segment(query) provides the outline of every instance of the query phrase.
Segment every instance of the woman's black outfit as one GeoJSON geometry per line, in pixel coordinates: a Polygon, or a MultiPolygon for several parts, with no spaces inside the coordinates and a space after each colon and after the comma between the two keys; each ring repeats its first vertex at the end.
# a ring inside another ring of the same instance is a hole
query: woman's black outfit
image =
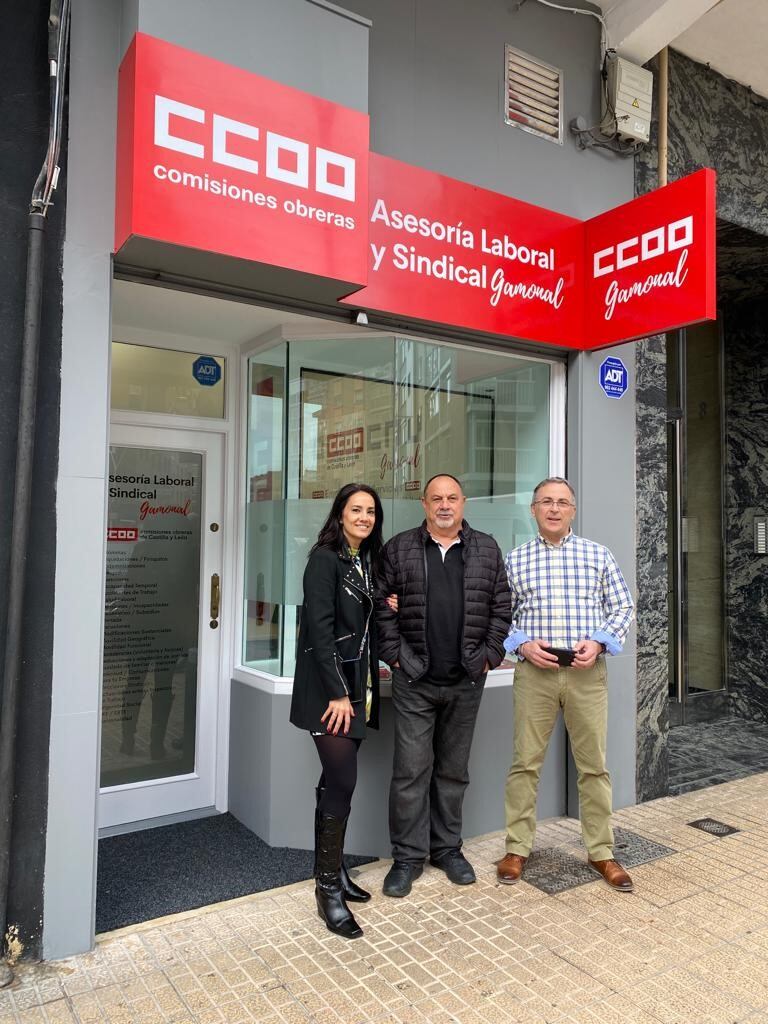
{"type": "Polygon", "coordinates": [[[346,905],[346,901],[364,902],[371,896],[351,882],[343,863],[343,842],[357,770],[357,750],[369,727],[378,728],[379,696],[378,659],[370,563],[364,558],[322,546],[311,553],[304,574],[304,593],[290,719],[293,724],[312,733],[323,769],[316,792],[315,839],[315,872],[318,909],[330,930],[348,938],[363,934],[346,905]],[[348,734],[330,735],[321,719],[330,701],[348,697],[355,713],[348,734]]]}

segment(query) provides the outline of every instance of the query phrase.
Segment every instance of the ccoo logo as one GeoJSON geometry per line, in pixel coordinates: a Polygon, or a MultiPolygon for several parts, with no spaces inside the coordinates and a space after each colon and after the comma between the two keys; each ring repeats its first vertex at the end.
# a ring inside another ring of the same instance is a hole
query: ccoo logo
{"type": "Polygon", "coordinates": [[[256,175],[262,174],[267,178],[351,202],[355,201],[355,182],[356,160],[352,157],[268,130],[262,134],[261,127],[213,113],[210,120],[211,128],[209,145],[187,138],[179,126],[172,132],[171,118],[203,125],[209,123],[206,110],[160,95],[155,95],[154,124],[154,142],[156,146],[185,154],[203,160],[209,157],[212,162],[256,175]],[[232,144],[236,138],[259,144],[254,150],[260,159],[234,152],[232,144]]]}
{"type": "Polygon", "coordinates": [[[329,434],[327,438],[327,457],[332,458],[344,455],[355,454],[364,451],[364,432],[362,427],[359,427],[329,434]]]}
{"type": "Polygon", "coordinates": [[[632,237],[594,253],[593,258],[593,277],[597,278],[655,258],[667,253],[686,248],[692,244],[694,236],[693,218],[691,215],[632,237]]]}

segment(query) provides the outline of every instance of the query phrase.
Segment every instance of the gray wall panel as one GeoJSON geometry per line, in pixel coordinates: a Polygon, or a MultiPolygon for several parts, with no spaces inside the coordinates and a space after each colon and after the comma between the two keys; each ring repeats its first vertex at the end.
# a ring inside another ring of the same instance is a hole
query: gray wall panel
{"type": "Polygon", "coordinates": [[[249,823],[249,827],[260,837],[268,837],[271,805],[270,764],[272,745],[271,714],[272,696],[233,679],[231,688],[229,770],[229,811],[241,821],[249,823]]]}
{"type": "MultiPolygon", "coordinates": [[[[268,694],[251,686],[233,680],[230,767],[230,809],[237,818],[272,846],[313,847],[314,788],[320,773],[319,761],[309,736],[289,724],[290,696],[268,694]],[[265,770],[263,753],[269,742],[268,732],[271,736],[269,766],[265,770]]],[[[489,687],[483,695],[470,762],[470,783],[464,805],[464,837],[472,837],[504,828],[504,784],[511,756],[511,734],[513,715],[513,687],[489,687]]],[[[360,750],[358,782],[347,837],[347,852],[385,857],[391,856],[388,828],[388,796],[392,759],[392,711],[389,697],[382,699],[382,729],[370,731],[360,750]]],[[[564,775],[565,769],[564,731],[561,722],[554,732],[542,774],[537,812],[540,819],[565,813],[564,775]]]]}
{"type": "MultiPolygon", "coordinates": [[[[612,551],[633,594],[636,590],[635,569],[636,546],[635,469],[635,346],[628,344],[603,352],[581,353],[572,357],[569,369],[568,420],[568,476],[576,490],[578,511],[574,526],[575,532],[607,546],[612,551]],[[606,397],[599,386],[599,366],[608,354],[621,359],[628,370],[629,389],[619,400],[606,397]]],[[[633,624],[622,654],[608,659],[609,681],[609,718],[608,767],[612,774],[614,807],[620,807],[635,803],[636,713],[636,661],[635,628],[633,624]]],[[[569,813],[576,817],[578,810],[575,771],[571,762],[569,769],[569,813]]]]}
{"type": "Polygon", "coordinates": [[[371,19],[370,98],[373,149],[378,152],[583,219],[633,198],[633,163],[596,150],[581,152],[566,127],[572,118],[582,113],[592,125],[599,120],[599,23],[594,18],[550,10],[530,2],[519,8],[511,3],[469,4],[461,0],[347,0],[346,5],[371,19]],[[506,42],[564,71],[565,143],[561,146],[504,124],[504,47],[506,42]]]}
{"type": "Polygon", "coordinates": [[[202,0],[138,0],[138,30],[354,109],[368,112],[368,27],[360,19],[348,17],[329,8],[303,0],[230,0],[215,4],[202,0]]]}
{"type": "Polygon", "coordinates": [[[59,477],[57,485],[57,539],[52,716],[43,935],[43,956],[51,959],[90,949],[93,943],[96,869],[96,842],[99,752],[106,478],[108,423],[111,260],[113,229],[116,77],[119,37],[118,6],[95,0],[74,0],[72,11],[71,64],[69,84],[69,165],[65,248],[63,260],[63,316],[59,477]]]}

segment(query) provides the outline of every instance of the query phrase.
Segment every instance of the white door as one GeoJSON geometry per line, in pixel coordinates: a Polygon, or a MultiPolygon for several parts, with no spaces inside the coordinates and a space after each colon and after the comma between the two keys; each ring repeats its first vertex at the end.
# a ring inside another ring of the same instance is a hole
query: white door
{"type": "Polygon", "coordinates": [[[99,827],[103,828],[211,806],[215,803],[217,712],[220,671],[221,602],[224,436],[211,432],[115,425],[111,431],[107,533],[99,827]]]}

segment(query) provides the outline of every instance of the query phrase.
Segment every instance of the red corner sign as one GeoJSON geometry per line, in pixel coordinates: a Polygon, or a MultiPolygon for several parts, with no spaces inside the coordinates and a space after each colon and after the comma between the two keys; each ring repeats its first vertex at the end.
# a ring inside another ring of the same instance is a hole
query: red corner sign
{"type": "Polygon", "coordinates": [[[116,251],[135,235],[351,283],[365,283],[369,120],[368,116],[146,35],[138,33],[125,57],[119,75],[116,225],[116,251]]]}
{"type": "Polygon", "coordinates": [[[715,173],[707,169],[583,222],[371,153],[370,166],[370,244],[368,286],[342,299],[345,304],[474,330],[578,349],[599,348],[715,317],[715,173]]]}
{"type": "Polygon", "coordinates": [[[590,220],[584,225],[586,246],[585,273],[585,315],[584,348],[594,348],[670,330],[702,320],[716,319],[715,171],[703,169],[673,183],[590,220]]]}
{"type": "Polygon", "coordinates": [[[417,320],[576,349],[598,348],[715,317],[715,174],[706,169],[585,222],[368,152],[368,116],[142,34],[137,34],[120,68],[116,216],[116,251],[136,237],[315,275],[331,283],[345,305],[417,320]]]}

